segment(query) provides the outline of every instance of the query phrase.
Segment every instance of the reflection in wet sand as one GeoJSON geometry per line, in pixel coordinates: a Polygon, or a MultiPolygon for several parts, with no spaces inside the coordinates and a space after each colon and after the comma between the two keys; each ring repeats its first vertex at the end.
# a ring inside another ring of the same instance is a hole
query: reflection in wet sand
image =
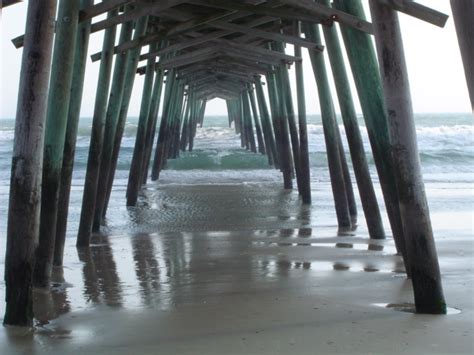
{"type": "Polygon", "coordinates": [[[91,237],[91,247],[78,249],[79,260],[83,262],[83,270],[84,288],[83,292],[87,302],[91,302],[95,304],[99,304],[103,302],[109,306],[118,307],[122,307],[122,290],[121,285],[113,255],[112,249],[107,236],[96,234],[91,237]]]}
{"type": "Polygon", "coordinates": [[[131,241],[132,245],[136,276],[139,283],[140,293],[141,294],[143,303],[147,306],[152,305],[155,298],[154,294],[160,290],[160,269],[158,261],[155,256],[155,248],[149,234],[141,234],[132,237],[131,241]]]}

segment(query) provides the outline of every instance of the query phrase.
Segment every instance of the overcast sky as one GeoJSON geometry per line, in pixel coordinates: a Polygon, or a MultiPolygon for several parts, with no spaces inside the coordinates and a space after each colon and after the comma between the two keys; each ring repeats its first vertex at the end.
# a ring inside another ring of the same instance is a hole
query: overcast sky
{"type": "MultiPolygon", "coordinates": [[[[415,112],[470,112],[470,105],[458,46],[449,4],[449,0],[424,0],[417,1],[450,15],[447,25],[442,29],[402,14],[400,15],[414,107],[415,112]]],[[[13,118],[15,114],[22,51],[15,49],[9,40],[24,33],[27,1],[25,2],[5,9],[2,14],[1,23],[1,109],[0,116],[4,118],[13,118]]],[[[89,60],[87,70],[82,109],[82,116],[91,116],[93,111],[99,62],[93,63],[89,60]]],[[[319,106],[313,72],[307,55],[304,50],[304,56],[305,84],[307,109],[308,113],[319,113],[319,106]]],[[[143,83],[143,76],[136,81],[129,116],[137,116],[139,111],[140,94],[143,83]]],[[[225,103],[221,100],[213,100],[207,104],[206,115],[226,114],[225,103]]],[[[94,53],[101,49],[102,34],[92,34],[89,52],[94,53]]],[[[293,48],[288,45],[287,54],[293,54],[293,48]]],[[[293,78],[295,73],[291,72],[293,78]]]]}

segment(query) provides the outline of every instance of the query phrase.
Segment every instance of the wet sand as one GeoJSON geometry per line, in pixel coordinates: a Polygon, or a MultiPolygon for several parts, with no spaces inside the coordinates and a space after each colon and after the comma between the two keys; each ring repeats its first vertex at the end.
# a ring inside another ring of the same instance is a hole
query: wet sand
{"type": "Polygon", "coordinates": [[[412,308],[412,292],[392,240],[369,241],[362,218],[359,227],[352,235],[338,236],[331,207],[318,204],[317,197],[330,191],[323,186],[314,194],[316,207],[308,208],[299,206],[296,194],[279,190],[269,185],[213,185],[209,186],[149,186],[141,200],[142,207],[130,210],[114,205],[114,217],[110,219],[108,233],[94,236],[91,250],[76,251],[74,237],[67,240],[64,271],[55,273],[55,286],[51,293],[35,292],[36,326],[34,330],[7,328],[0,329],[1,354],[276,354],[319,354],[338,353],[391,354],[472,353],[474,349],[473,336],[473,250],[472,230],[468,220],[461,221],[463,228],[443,229],[447,215],[434,212],[433,217],[446,297],[454,314],[443,316],[417,315],[397,308],[412,308]]]}

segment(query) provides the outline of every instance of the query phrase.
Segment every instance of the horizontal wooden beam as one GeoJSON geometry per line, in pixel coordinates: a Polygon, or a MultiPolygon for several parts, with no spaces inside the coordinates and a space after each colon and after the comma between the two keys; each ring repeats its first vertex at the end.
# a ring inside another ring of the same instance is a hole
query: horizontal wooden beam
{"type": "Polygon", "coordinates": [[[439,27],[444,27],[449,17],[449,16],[436,10],[432,9],[428,7],[415,2],[411,0],[376,0],[379,2],[396,10],[421,20],[439,27]]]}
{"type": "Polygon", "coordinates": [[[314,49],[320,51],[324,51],[324,46],[315,43],[298,37],[285,35],[277,33],[265,31],[253,28],[247,28],[249,27],[218,21],[214,21],[211,25],[217,28],[246,34],[267,39],[268,40],[284,42],[293,44],[299,46],[314,49]]]}
{"type": "MultiPolygon", "coordinates": [[[[140,60],[145,60],[151,57],[161,56],[162,55],[171,52],[179,51],[185,49],[209,42],[209,41],[227,36],[234,33],[234,31],[221,30],[223,31],[215,31],[187,41],[180,41],[157,51],[150,52],[140,56],[140,60]]],[[[245,27],[251,28],[266,24],[274,21],[274,18],[268,17],[264,17],[245,23],[245,27]]]]}
{"type": "Polygon", "coordinates": [[[235,10],[244,11],[252,14],[266,16],[270,16],[276,18],[297,21],[302,21],[312,23],[321,23],[319,18],[296,9],[282,8],[283,4],[278,4],[271,6],[251,6],[243,4],[237,1],[219,0],[191,0],[190,3],[198,5],[230,10],[235,10]]]}
{"type": "Polygon", "coordinates": [[[280,2],[285,4],[305,11],[309,14],[321,17],[325,20],[330,21],[336,21],[348,26],[362,31],[373,35],[373,27],[371,23],[367,21],[354,16],[347,13],[310,0],[280,0],[280,2]]]}
{"type": "Polygon", "coordinates": [[[134,3],[138,0],[106,0],[90,6],[80,11],[79,16],[79,20],[80,22],[88,20],[100,15],[125,5],[129,3],[134,3]]]}
{"type": "Polygon", "coordinates": [[[159,2],[140,2],[141,5],[130,11],[123,14],[94,23],[91,27],[91,34],[119,24],[138,19],[138,18],[149,15],[155,12],[163,11],[167,9],[181,4],[187,2],[187,0],[162,0],[159,2]]]}

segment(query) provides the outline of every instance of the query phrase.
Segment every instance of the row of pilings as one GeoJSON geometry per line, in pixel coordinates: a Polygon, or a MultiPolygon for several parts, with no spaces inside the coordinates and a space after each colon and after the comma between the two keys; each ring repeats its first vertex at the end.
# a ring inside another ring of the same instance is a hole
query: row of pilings
{"type": "MultiPolygon", "coordinates": [[[[5,279],[7,305],[4,324],[32,325],[32,287],[49,288],[53,266],[62,267],[73,164],[91,26],[90,19],[78,22],[79,10],[94,5],[92,0],[60,1],[55,29],[56,0],[46,0],[41,2],[29,1],[16,122],[9,209],[5,279]]],[[[151,57],[144,68],[138,68],[141,47],[115,52],[116,36],[120,45],[141,38],[154,26],[145,16],[122,24],[119,34],[117,26],[108,27],[104,32],[89,153],[77,242],[78,247],[89,247],[91,233],[99,231],[104,223],[137,70],[144,75],[138,125],[126,196],[126,206],[136,206],[141,186],[146,183],[150,169],[153,182],[158,179],[168,160],[178,158],[181,151],[192,151],[197,127],[202,126],[207,102],[215,92],[210,92],[196,81],[191,82],[175,68],[164,69],[151,57]]],[[[413,283],[417,311],[427,313],[445,313],[446,309],[427,204],[421,175],[406,67],[396,10],[370,0],[376,46],[374,50],[371,35],[344,25],[340,26],[344,45],[359,98],[394,240],[413,283]]],[[[240,136],[242,147],[256,154],[266,154],[269,164],[282,172],[284,189],[296,187],[303,203],[311,204],[310,168],[302,61],[295,60],[297,103],[293,102],[287,61],[273,66],[261,76],[252,74],[244,84],[232,90],[216,82],[216,91],[222,91],[226,100],[229,122],[240,136]]],[[[318,44],[324,39],[340,107],[355,178],[370,237],[377,240],[386,237],[369,170],[343,56],[343,46],[333,24],[322,26],[308,23],[295,23],[294,34],[318,44]]],[[[325,57],[319,48],[308,49],[319,98],[330,177],[338,225],[341,233],[355,228],[357,221],[356,200],[336,114],[325,57]]],[[[361,2],[336,0],[333,7],[364,20],[361,2]]],[[[269,42],[267,48],[276,53],[286,53],[282,42],[269,42]]],[[[168,47],[165,40],[150,44],[150,52],[168,47]]],[[[301,58],[301,47],[294,46],[295,58],[301,58]]],[[[180,53],[169,52],[163,58],[172,58],[180,53]]],[[[112,10],[107,16],[112,19],[119,10],[112,10]]],[[[324,4],[330,7],[329,0],[320,0],[324,4]]]]}

